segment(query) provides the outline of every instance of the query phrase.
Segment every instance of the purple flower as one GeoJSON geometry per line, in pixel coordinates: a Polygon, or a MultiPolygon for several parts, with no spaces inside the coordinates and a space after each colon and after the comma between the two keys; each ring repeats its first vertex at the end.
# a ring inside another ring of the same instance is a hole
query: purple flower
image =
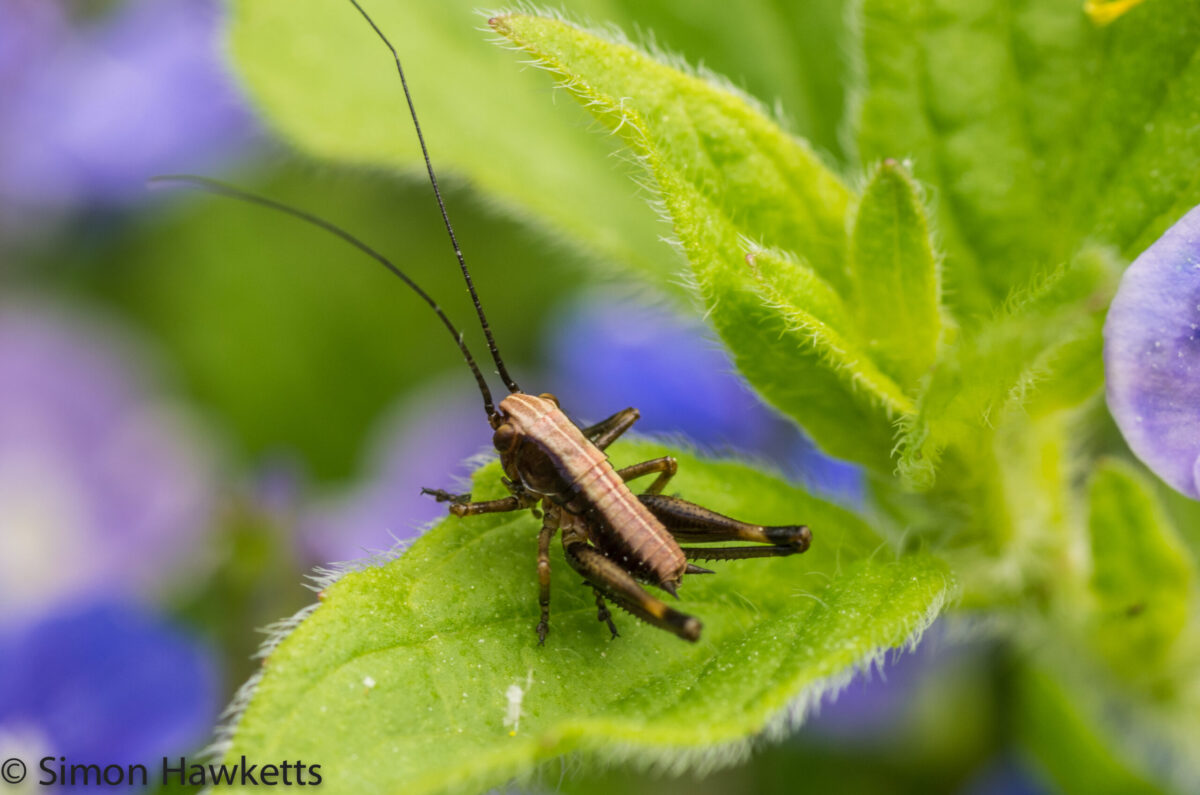
{"type": "Polygon", "coordinates": [[[207,169],[249,142],[250,118],[221,62],[218,25],[219,9],[216,0],[132,0],[119,6],[112,14],[87,24],[71,22],[66,4],[37,0],[12,0],[5,4],[4,24],[0,26],[0,110],[0,203],[28,208],[70,205],[85,201],[121,201],[144,196],[144,179],[163,170],[207,169]]]}
{"type": "Polygon", "coordinates": [[[1104,331],[1108,406],[1132,451],[1153,471],[1176,490],[1200,500],[1200,208],[1194,208],[1143,253],[1125,272],[1108,314],[1104,331]]]}
{"type": "Polygon", "coordinates": [[[786,474],[798,478],[816,490],[855,504],[862,502],[862,473],[854,466],[823,456],[800,431],[765,406],[735,373],[727,355],[699,322],[607,292],[588,294],[571,303],[552,325],[557,331],[550,339],[551,387],[572,418],[595,421],[628,406],[637,406],[643,416],[634,429],[641,433],[678,433],[705,448],[748,454],[774,464],[786,474]]]}
{"type": "Polygon", "coordinates": [[[46,756],[66,757],[68,764],[144,764],[153,782],[164,755],[188,753],[204,743],[211,734],[221,695],[212,655],[202,644],[174,627],[145,612],[119,603],[98,603],[53,614],[31,624],[0,634],[0,743],[6,752],[20,748],[32,780],[43,775],[34,761],[46,756]]]}
{"type": "Polygon", "coordinates": [[[92,596],[151,592],[180,577],[179,565],[203,559],[196,553],[213,505],[211,466],[204,447],[183,422],[147,392],[129,349],[106,327],[71,319],[49,308],[0,302],[0,506],[0,604],[5,605],[0,624],[41,610],[53,603],[92,596]]]}

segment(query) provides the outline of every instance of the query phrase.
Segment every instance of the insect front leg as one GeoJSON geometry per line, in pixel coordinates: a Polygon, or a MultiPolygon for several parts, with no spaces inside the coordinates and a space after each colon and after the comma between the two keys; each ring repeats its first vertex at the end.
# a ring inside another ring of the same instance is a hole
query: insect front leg
{"type": "Polygon", "coordinates": [[[598,448],[603,450],[633,426],[640,417],[640,413],[637,408],[630,407],[618,412],[611,416],[591,426],[581,429],[582,433],[598,448]]]}
{"type": "Polygon", "coordinates": [[[450,502],[449,511],[454,516],[461,517],[482,514],[514,511],[530,507],[537,501],[525,496],[512,495],[500,499],[474,502],[470,502],[470,494],[454,495],[439,489],[431,489],[423,488],[422,493],[434,496],[438,502],[450,502]]]}
{"type": "Polygon", "coordinates": [[[660,473],[646,490],[645,494],[658,495],[676,473],[678,468],[676,459],[670,455],[628,466],[616,471],[618,475],[626,482],[651,473],[660,473]]]}
{"type": "Polygon", "coordinates": [[[631,575],[588,543],[585,536],[579,529],[563,527],[563,542],[566,559],[574,569],[608,600],[648,623],[671,632],[684,639],[695,642],[699,638],[702,625],[696,618],[675,610],[643,589],[631,575]]]}
{"type": "Polygon", "coordinates": [[[538,572],[540,617],[536,630],[539,640],[539,645],[543,645],[549,630],[549,615],[551,576],[549,549],[552,540],[559,527],[560,511],[552,510],[546,512],[538,539],[537,573],[538,572]]]}
{"type": "Polygon", "coordinates": [[[682,547],[687,559],[724,560],[784,556],[801,553],[807,550],[811,542],[811,532],[807,526],[762,526],[742,522],[682,499],[656,494],[642,494],[638,498],[678,541],[708,543],[728,541],[748,541],[768,546],[732,547],[709,549],[682,547]]]}

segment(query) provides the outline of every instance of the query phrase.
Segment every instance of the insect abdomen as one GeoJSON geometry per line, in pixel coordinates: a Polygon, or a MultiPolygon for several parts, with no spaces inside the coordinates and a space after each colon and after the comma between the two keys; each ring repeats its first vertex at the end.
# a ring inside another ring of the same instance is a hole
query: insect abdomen
{"type": "Polygon", "coordinates": [[[599,545],[608,550],[618,546],[661,585],[673,585],[678,583],[687,565],[682,551],[666,529],[641,503],[606,460],[583,474],[574,483],[587,498],[614,538],[610,540],[602,540],[599,545]]]}

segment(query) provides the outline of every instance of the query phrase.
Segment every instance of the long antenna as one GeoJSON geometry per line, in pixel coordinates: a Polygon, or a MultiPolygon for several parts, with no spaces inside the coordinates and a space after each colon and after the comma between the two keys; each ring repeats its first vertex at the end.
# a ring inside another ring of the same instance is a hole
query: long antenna
{"type": "Polygon", "coordinates": [[[271,199],[251,193],[213,179],[192,175],[181,174],[156,176],[147,181],[151,184],[180,184],[230,198],[261,206],[292,216],[322,229],[340,238],[374,259],[385,267],[417,293],[434,311],[451,334],[476,379],[489,419],[495,417],[496,413],[492,397],[484,377],[464,341],[463,337],[437,303],[417,284],[389,260],[354,236],[337,226],[314,215],[271,199]]]}
{"type": "Polygon", "coordinates": [[[431,161],[398,52],[378,26],[356,0],[350,1],[392,53],[402,84],[405,96],[420,145],[431,184],[448,234],[462,273],[470,293],[490,351],[501,378],[511,393],[521,391],[515,382],[508,373],[502,360],[451,224],[431,161]]]}

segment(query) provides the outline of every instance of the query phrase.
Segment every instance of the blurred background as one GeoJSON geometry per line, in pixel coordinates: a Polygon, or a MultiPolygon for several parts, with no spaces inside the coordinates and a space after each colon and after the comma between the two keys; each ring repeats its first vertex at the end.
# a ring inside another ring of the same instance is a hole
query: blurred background
{"type": "MultiPolygon", "coordinates": [[[[293,151],[258,117],[227,60],[223,4],[214,0],[0,1],[0,750],[33,759],[52,753],[79,762],[127,763],[194,751],[208,744],[220,712],[253,668],[261,628],[312,601],[304,579],[314,565],[354,559],[412,538],[443,510],[419,493],[421,486],[454,489],[469,472],[464,460],[489,446],[490,433],[470,376],[435,319],[402,285],[337,240],[250,206],[145,186],[152,174],[186,172],[216,176],[316,212],[393,256],[468,329],[473,322],[428,184],[420,173],[392,174],[315,161],[293,151]]],[[[855,469],[819,455],[800,432],[778,419],[743,386],[676,286],[652,285],[541,229],[457,172],[452,158],[443,167],[450,211],[507,361],[520,383],[555,392],[575,419],[595,420],[631,404],[642,409],[641,432],[673,435],[705,450],[754,458],[846,506],[860,505],[863,487],[855,469]]],[[[544,789],[585,792],[790,792],[798,789],[879,792],[1041,792],[1040,779],[1008,745],[1006,655],[982,643],[962,643],[937,626],[922,647],[856,683],[796,736],[704,781],[665,780],[619,771],[547,775],[544,789]]],[[[804,85],[763,59],[754,28],[721,31],[720,3],[607,3],[608,20],[654,33],[660,45],[719,71],[770,103],[778,97],[793,125],[837,163],[845,60],[841,3],[822,0],[790,15],[798,57],[812,68],[804,85]]],[[[423,82],[452,97],[453,80],[426,69],[423,82]]],[[[671,267],[679,255],[663,243],[643,255],[671,267]]],[[[475,22],[464,33],[488,47],[475,22]]],[[[653,215],[631,180],[628,194],[653,215]]]]}

